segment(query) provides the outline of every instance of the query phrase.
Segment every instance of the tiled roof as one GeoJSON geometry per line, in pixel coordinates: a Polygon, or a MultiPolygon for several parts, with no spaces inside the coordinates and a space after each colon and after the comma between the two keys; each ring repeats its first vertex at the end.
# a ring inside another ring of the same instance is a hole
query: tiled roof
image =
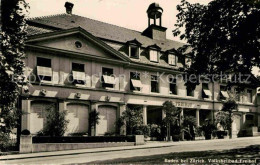
{"type": "Polygon", "coordinates": [[[29,35],[33,35],[45,33],[50,32],[52,32],[52,30],[50,30],[43,28],[32,26],[28,26],[27,31],[29,35]]]}
{"type": "Polygon", "coordinates": [[[125,43],[132,40],[137,39],[142,45],[144,47],[155,44],[162,48],[161,50],[164,51],[174,48],[178,48],[184,44],[182,43],[171,40],[165,39],[167,40],[156,40],[142,35],[142,32],[140,32],[133,30],[106,23],[98,21],[84,17],[72,14],[73,15],[63,14],[58,14],[60,15],[55,15],[43,17],[32,18],[28,20],[29,28],[29,35],[39,34],[51,31],[51,29],[45,29],[45,27],[52,27],[62,29],[67,29],[75,27],[79,27],[79,26],[95,36],[101,38],[125,43]]]}

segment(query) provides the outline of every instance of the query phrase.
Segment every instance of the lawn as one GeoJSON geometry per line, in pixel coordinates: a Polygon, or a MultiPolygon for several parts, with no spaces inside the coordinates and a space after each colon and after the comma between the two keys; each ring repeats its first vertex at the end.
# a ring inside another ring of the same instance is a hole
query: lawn
{"type": "Polygon", "coordinates": [[[92,162],[90,163],[97,164],[122,164],[120,163],[127,164],[181,164],[235,164],[233,163],[240,164],[260,164],[260,146],[258,145],[252,145],[254,146],[249,146],[245,148],[236,149],[219,151],[215,151],[191,152],[173,153],[161,155],[147,156],[141,157],[123,158],[111,160],[103,161],[98,161],[92,162]],[[243,163],[233,162],[234,160],[240,161],[241,158],[243,162],[244,161],[252,161],[250,162],[243,163]],[[209,161],[229,161],[227,162],[211,162],[209,161]]]}

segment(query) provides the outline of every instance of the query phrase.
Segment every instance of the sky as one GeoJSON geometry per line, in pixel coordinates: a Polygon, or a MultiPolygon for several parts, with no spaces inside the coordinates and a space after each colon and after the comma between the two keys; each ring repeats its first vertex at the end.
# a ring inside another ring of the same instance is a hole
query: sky
{"type": "MultiPolygon", "coordinates": [[[[170,39],[182,42],[186,42],[180,40],[179,37],[173,37],[172,31],[176,22],[176,16],[178,12],[176,8],[177,5],[180,4],[181,0],[26,0],[30,6],[30,12],[29,17],[35,17],[52,15],[66,13],[65,9],[64,4],[68,1],[74,4],[73,10],[73,14],[79,15],[104,22],[135,30],[143,32],[147,28],[148,24],[148,20],[146,11],[149,5],[154,2],[159,3],[163,9],[162,20],[162,26],[167,27],[167,38],[170,39]]],[[[188,0],[188,2],[193,3],[207,4],[212,0],[188,0]]],[[[260,76],[260,70],[257,68],[253,68],[253,73],[260,76]]]]}
{"type": "MultiPolygon", "coordinates": [[[[34,17],[51,15],[65,13],[65,9],[64,5],[66,1],[72,2],[74,4],[73,13],[74,14],[105,22],[116,25],[135,30],[142,31],[146,29],[148,25],[148,20],[146,11],[148,7],[151,3],[155,2],[160,4],[164,11],[162,17],[162,25],[167,28],[167,38],[179,41],[181,40],[177,37],[174,37],[172,33],[176,20],[176,16],[177,12],[176,7],[182,0],[26,0],[30,6],[30,12],[29,17],[34,17]]],[[[211,0],[187,0],[192,3],[196,3],[207,4],[211,0]]]]}

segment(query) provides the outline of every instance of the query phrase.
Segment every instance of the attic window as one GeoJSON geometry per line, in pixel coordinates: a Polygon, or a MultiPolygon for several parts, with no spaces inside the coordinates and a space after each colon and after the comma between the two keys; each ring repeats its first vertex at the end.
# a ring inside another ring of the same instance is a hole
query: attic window
{"type": "Polygon", "coordinates": [[[131,58],[139,58],[139,48],[137,46],[133,46],[131,45],[129,50],[130,50],[129,54],[131,58]]]}
{"type": "Polygon", "coordinates": [[[75,44],[76,48],[81,48],[82,47],[82,43],[80,41],[76,41],[75,44]]]}
{"type": "Polygon", "coordinates": [[[150,50],[149,54],[150,52],[150,61],[153,62],[158,62],[159,60],[158,61],[159,57],[159,51],[155,50],[150,50]]]}

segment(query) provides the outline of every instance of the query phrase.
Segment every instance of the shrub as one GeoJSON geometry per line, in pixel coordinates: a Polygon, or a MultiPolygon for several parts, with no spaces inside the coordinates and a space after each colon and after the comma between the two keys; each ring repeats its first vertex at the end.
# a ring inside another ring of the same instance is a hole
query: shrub
{"type": "Polygon", "coordinates": [[[153,137],[158,137],[156,138],[161,137],[161,127],[159,125],[155,124],[151,124],[150,127],[151,131],[150,136],[153,137]]]}
{"type": "Polygon", "coordinates": [[[125,110],[127,111],[124,111],[122,115],[122,119],[125,121],[126,125],[126,133],[132,135],[136,134],[136,130],[139,134],[140,132],[140,128],[138,131],[138,127],[139,127],[144,124],[143,123],[142,110],[139,108],[131,107],[129,107],[125,110]]]}
{"type": "Polygon", "coordinates": [[[141,125],[139,126],[138,126],[134,132],[135,135],[144,135],[144,137],[146,137],[150,136],[150,130],[149,126],[145,125],[141,125]]]}
{"type": "Polygon", "coordinates": [[[60,112],[59,111],[55,109],[55,105],[53,104],[51,104],[46,110],[46,121],[42,130],[38,132],[37,136],[49,136],[56,137],[63,136],[67,128],[67,125],[69,122],[70,121],[65,119],[67,112],[66,111],[60,112]]]}

